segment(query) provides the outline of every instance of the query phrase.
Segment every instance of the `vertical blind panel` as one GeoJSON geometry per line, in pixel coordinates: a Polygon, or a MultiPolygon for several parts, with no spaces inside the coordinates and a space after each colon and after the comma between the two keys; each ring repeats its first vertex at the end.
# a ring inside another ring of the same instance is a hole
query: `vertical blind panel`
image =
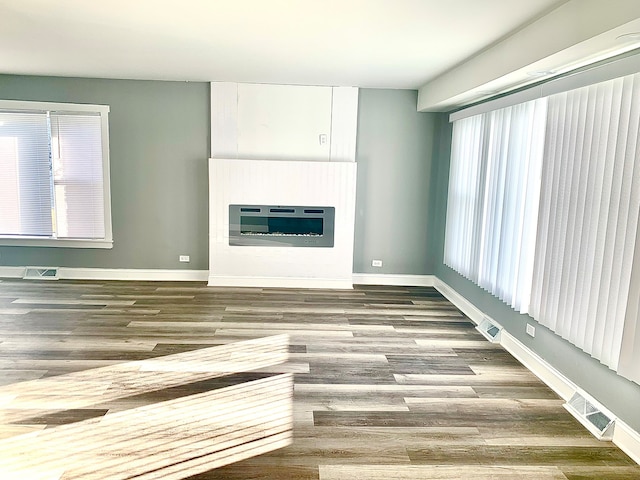
{"type": "MultiPolygon", "coordinates": [[[[621,350],[618,368],[618,372],[623,376],[640,384],[640,249],[636,248],[632,268],[632,273],[630,283],[630,291],[627,304],[621,350]]],[[[636,231],[635,245],[640,245],[640,227],[636,231]]],[[[640,151],[637,151],[637,155],[640,155],[640,151]]]]}
{"type": "Polygon", "coordinates": [[[101,120],[100,115],[87,115],[51,113],[51,127],[53,158],[57,233],[58,238],[77,238],[100,239],[105,237],[104,218],[104,204],[101,120]]]}
{"type": "Polygon", "coordinates": [[[613,369],[617,369],[629,295],[640,295],[638,291],[630,292],[630,283],[640,208],[640,165],[638,144],[640,111],[640,73],[549,97],[546,142],[531,303],[531,313],[538,321],[613,369]]]}
{"type": "Polygon", "coordinates": [[[522,312],[526,312],[529,304],[533,271],[533,254],[535,247],[535,229],[538,212],[541,168],[545,130],[546,100],[542,99],[457,121],[454,125],[445,243],[445,263],[463,275],[522,312]]]}
{"type": "Polygon", "coordinates": [[[45,113],[24,113],[0,112],[0,235],[50,236],[52,232],[52,187],[50,179],[50,156],[47,117],[45,113]]]}
{"type": "Polygon", "coordinates": [[[452,153],[448,209],[445,236],[447,248],[445,250],[445,263],[472,280],[477,282],[477,269],[471,268],[477,261],[477,246],[473,239],[478,235],[479,221],[478,214],[481,203],[478,193],[482,182],[481,159],[484,141],[484,117],[476,116],[464,120],[454,125],[454,143],[452,147],[452,153]]]}

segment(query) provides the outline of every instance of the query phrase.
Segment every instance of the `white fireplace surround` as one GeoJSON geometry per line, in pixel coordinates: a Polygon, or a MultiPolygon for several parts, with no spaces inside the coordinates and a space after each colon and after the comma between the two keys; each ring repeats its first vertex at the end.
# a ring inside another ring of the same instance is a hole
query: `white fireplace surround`
{"type": "Polygon", "coordinates": [[[356,179],[356,162],[283,161],[264,160],[218,159],[209,159],[210,265],[208,284],[212,286],[295,287],[320,288],[352,288],[356,179]],[[317,205],[335,208],[335,225],[334,248],[241,246],[229,246],[229,204],[272,205],[317,205]]]}

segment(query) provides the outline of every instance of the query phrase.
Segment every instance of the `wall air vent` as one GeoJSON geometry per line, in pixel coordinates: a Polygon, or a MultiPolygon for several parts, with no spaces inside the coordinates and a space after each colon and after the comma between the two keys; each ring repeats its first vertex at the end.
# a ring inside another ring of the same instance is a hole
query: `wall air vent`
{"type": "Polygon", "coordinates": [[[23,279],[40,280],[58,280],[58,267],[26,267],[23,279]]]}
{"type": "Polygon", "coordinates": [[[476,328],[486,339],[493,343],[500,343],[500,334],[502,330],[502,327],[488,318],[485,317],[482,321],[476,328]]]}
{"type": "Polygon", "coordinates": [[[587,394],[578,390],[568,402],[563,405],[573,416],[595,436],[600,440],[608,441],[612,440],[614,427],[616,418],[611,413],[607,411],[593,399],[589,398],[587,394]]]}

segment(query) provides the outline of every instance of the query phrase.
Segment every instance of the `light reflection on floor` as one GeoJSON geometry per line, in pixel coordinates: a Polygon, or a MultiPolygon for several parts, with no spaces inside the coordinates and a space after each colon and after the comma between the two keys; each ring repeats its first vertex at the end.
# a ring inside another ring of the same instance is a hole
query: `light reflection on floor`
{"type": "MultiPolygon", "coordinates": [[[[0,440],[0,478],[25,480],[92,479],[179,479],[283,447],[291,443],[293,376],[288,372],[125,410],[65,425],[50,427],[0,440]]],[[[5,425],[54,411],[91,406],[112,400],[160,390],[201,380],[254,370],[283,363],[287,360],[288,338],[285,334],[146,360],[0,387],[0,417],[5,425]]]]}

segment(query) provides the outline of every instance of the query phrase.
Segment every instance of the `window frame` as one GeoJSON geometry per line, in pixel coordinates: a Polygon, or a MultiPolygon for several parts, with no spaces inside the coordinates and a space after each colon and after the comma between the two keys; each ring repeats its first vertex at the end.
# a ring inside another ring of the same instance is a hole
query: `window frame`
{"type": "Polygon", "coordinates": [[[33,112],[92,113],[100,115],[101,124],[103,192],[105,232],[104,238],[100,239],[72,238],[38,237],[18,235],[0,235],[0,246],[25,246],[109,249],[113,248],[113,237],[111,211],[110,178],[109,134],[108,116],[111,109],[108,105],[79,104],[50,102],[11,100],[0,100],[0,110],[11,110],[33,112]]]}

